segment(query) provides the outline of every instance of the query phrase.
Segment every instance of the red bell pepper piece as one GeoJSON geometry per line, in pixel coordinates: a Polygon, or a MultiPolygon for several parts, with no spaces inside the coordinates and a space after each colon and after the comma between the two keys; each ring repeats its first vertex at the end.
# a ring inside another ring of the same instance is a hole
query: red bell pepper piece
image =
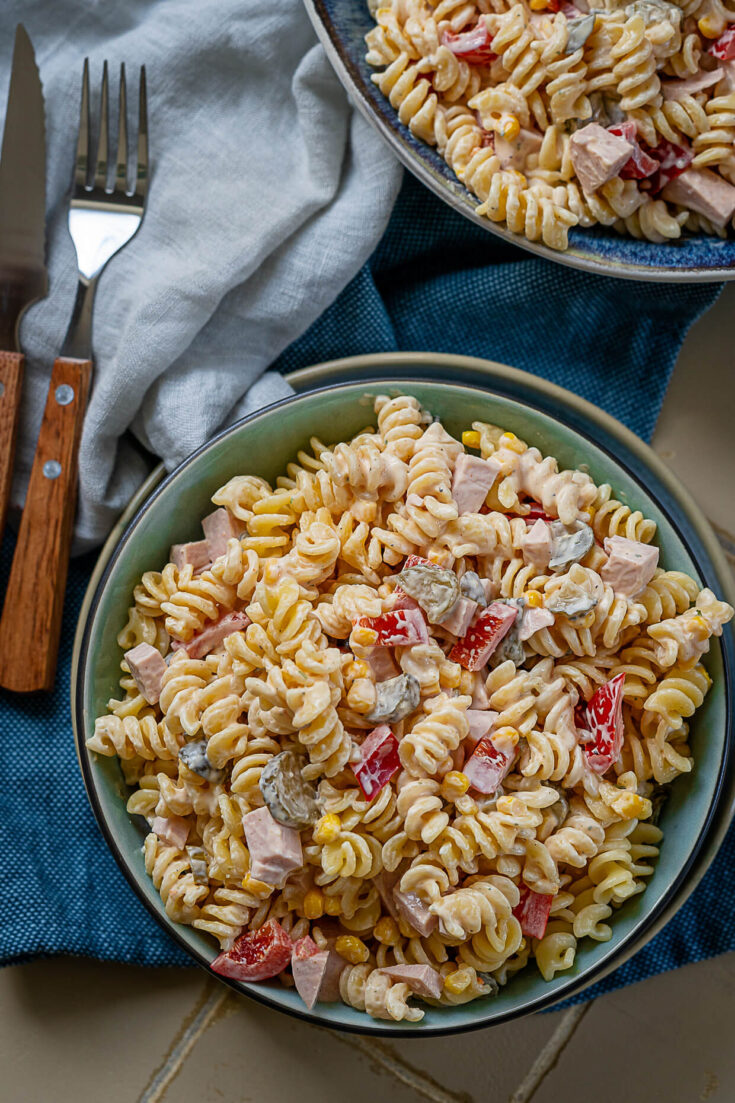
{"type": "Polygon", "coordinates": [[[354,774],[366,799],[370,801],[377,795],[399,770],[401,766],[398,749],[398,741],[388,725],[380,725],[372,731],[360,746],[361,761],[351,764],[354,774]]]}
{"type": "Polygon", "coordinates": [[[484,794],[489,795],[495,793],[499,785],[510,769],[513,759],[497,749],[489,736],[482,738],[476,746],[472,754],[462,767],[462,772],[469,778],[471,787],[484,794]]]}
{"type": "Polygon", "coordinates": [[[245,932],[238,937],[229,951],[221,952],[211,965],[212,970],[220,975],[242,981],[261,981],[275,976],[284,970],[291,960],[292,944],[288,934],[276,919],[271,919],[256,931],[245,932]]]}
{"type": "Polygon", "coordinates": [[[649,192],[654,195],[659,193],[668,183],[683,173],[692,161],[693,155],[690,146],[680,146],[662,139],[656,147],[648,147],[645,142],[641,144],[646,153],[658,162],[658,169],[640,185],[641,189],[649,192]]]}
{"type": "Polygon", "coordinates": [[[644,179],[653,175],[658,170],[658,163],[655,158],[645,151],[636,137],[637,129],[635,122],[627,121],[607,128],[609,132],[622,137],[633,145],[633,154],[619,172],[620,177],[624,179],[644,179]]]}
{"type": "Polygon", "coordinates": [[[473,29],[462,33],[457,33],[447,30],[442,37],[442,43],[456,56],[469,64],[483,65],[488,64],[495,60],[498,55],[491,49],[492,37],[484,21],[477,24],[473,29]]]}
{"type": "Polygon", "coordinates": [[[500,602],[493,602],[478,614],[465,636],[455,644],[448,656],[450,661],[456,662],[469,671],[479,671],[487,662],[490,656],[510,630],[519,612],[516,608],[500,602]]]}
{"type": "Polygon", "coordinates": [[[710,47],[707,52],[711,55],[722,60],[731,60],[735,59],[735,28],[731,27],[722,34],[710,47]]]}
{"type": "Polygon", "coordinates": [[[397,608],[376,617],[360,617],[357,622],[361,626],[371,628],[377,633],[376,646],[386,647],[411,645],[415,643],[428,643],[429,636],[425,620],[418,606],[414,601],[413,606],[397,608]]]}
{"type": "Polygon", "coordinates": [[[584,744],[584,751],[589,769],[598,774],[604,774],[619,757],[623,740],[623,730],[622,709],[625,674],[621,673],[600,687],[595,693],[586,706],[582,727],[591,737],[584,744]]]}
{"type": "Polygon", "coordinates": [[[513,910],[513,914],[519,921],[523,935],[527,937],[542,938],[545,932],[554,896],[537,893],[529,888],[522,888],[519,903],[513,910]]]}

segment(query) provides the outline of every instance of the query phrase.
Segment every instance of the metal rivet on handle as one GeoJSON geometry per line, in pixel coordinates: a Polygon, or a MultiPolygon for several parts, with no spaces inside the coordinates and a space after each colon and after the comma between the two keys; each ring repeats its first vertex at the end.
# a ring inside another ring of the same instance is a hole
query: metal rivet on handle
{"type": "Polygon", "coordinates": [[[65,383],[57,387],[55,391],[55,397],[58,404],[62,406],[69,405],[74,400],[75,394],[73,388],[65,383]]]}
{"type": "Polygon", "coordinates": [[[45,477],[51,480],[58,478],[62,472],[62,466],[57,460],[49,460],[44,463],[42,471],[45,477]]]}

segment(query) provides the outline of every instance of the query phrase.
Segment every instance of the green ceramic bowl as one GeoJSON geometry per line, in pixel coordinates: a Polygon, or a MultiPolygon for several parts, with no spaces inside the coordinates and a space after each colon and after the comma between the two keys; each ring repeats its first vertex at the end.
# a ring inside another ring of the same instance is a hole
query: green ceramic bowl
{"type": "MultiPolygon", "coordinates": [[[[114,638],[124,623],[132,589],[144,570],[163,566],[170,544],[197,538],[212,492],[236,473],[254,472],[272,481],[313,434],[328,442],[347,438],[372,420],[372,397],[379,392],[412,393],[457,436],[475,418],[498,423],[555,456],[565,468],[586,464],[597,483],[611,482],[618,496],[657,521],[663,564],[687,571],[733,601],[729,572],[712,533],[697,507],[650,451],[618,423],[570,393],[514,369],[461,357],[406,354],[338,362],[296,373],[291,380],[302,393],[247,418],[218,435],[154,488],[155,475],[134,504],[134,515],[113,536],[103,554],[80,619],[72,698],[80,763],[92,805],[109,844],[126,877],[151,912],[196,961],[206,967],[216,955],[214,943],[192,928],[171,923],[145,872],[140,848],[147,825],[125,813],[126,792],[117,760],[88,754],[84,742],[118,682],[120,651],[114,638]]],[[[732,634],[727,632],[706,659],[714,685],[692,726],[691,741],[697,767],[674,784],[660,821],[666,835],[657,867],[646,891],[627,903],[614,915],[612,940],[607,943],[581,942],[573,969],[546,984],[533,965],[517,976],[497,998],[450,1009],[429,1009],[419,1026],[379,1022],[340,1004],[320,1005],[309,1014],[294,991],[274,985],[242,985],[232,981],[233,987],[277,1008],[321,1024],[364,1033],[419,1035],[467,1030],[506,1020],[553,1004],[597,980],[639,949],[681,904],[703,873],[733,813],[731,723],[734,659],[732,634]]]]}

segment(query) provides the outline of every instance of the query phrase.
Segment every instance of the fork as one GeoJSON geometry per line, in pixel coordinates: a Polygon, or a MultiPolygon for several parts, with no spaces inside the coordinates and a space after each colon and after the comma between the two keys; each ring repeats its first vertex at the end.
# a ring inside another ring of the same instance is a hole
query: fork
{"type": "Polygon", "coordinates": [[[100,102],[99,142],[93,153],[89,84],[89,59],[84,62],[79,130],[68,223],[76,251],[79,279],[72,315],[59,357],[55,360],[0,623],[0,685],[20,693],[53,688],[77,489],[78,453],[92,370],[92,312],[98,280],[109,260],[133,237],[142,222],[148,185],[148,135],[145,67],[140,70],[138,131],[131,157],[128,148],[128,121],[125,64],[120,71],[118,140],[116,161],[111,163],[110,150],[108,66],[104,61],[100,102]]]}

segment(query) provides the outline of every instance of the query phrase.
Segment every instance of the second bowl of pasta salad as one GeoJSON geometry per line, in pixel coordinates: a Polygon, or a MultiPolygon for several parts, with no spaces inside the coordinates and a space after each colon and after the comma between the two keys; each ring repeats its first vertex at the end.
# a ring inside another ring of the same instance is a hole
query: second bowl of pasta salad
{"type": "Polygon", "coordinates": [[[401,1032],[462,1029],[509,1017],[561,998],[599,975],[650,922],[686,876],[709,823],[725,759],[732,608],[680,533],[687,527],[605,451],[561,421],[508,398],[456,384],[388,382],[347,385],[290,399],[233,427],[192,457],[154,493],[120,543],[96,595],[86,627],[79,684],[83,766],[96,807],[126,873],[155,915],[211,971],[275,1006],[347,1028],[401,1032]]]}

